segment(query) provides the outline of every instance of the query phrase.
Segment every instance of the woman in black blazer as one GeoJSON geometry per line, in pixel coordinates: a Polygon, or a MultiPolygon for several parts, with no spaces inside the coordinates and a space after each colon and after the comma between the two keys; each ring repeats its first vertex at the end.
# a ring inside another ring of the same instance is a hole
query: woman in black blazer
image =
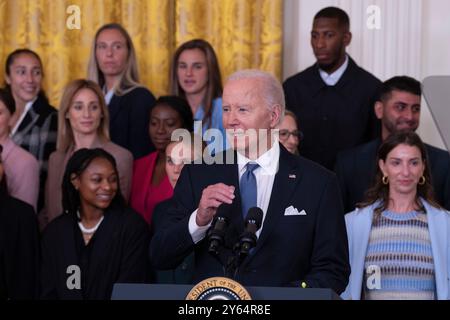
{"type": "Polygon", "coordinates": [[[0,300],[11,299],[33,299],[37,297],[38,279],[39,251],[39,239],[37,221],[32,207],[24,202],[9,196],[7,193],[5,172],[1,160],[1,155],[2,147],[0,144],[0,300]]]}
{"type": "Polygon", "coordinates": [[[120,24],[112,23],[102,26],[96,33],[92,47],[88,69],[88,78],[98,83],[104,92],[110,115],[110,135],[113,142],[129,150],[133,155],[135,160],[155,150],[149,138],[148,129],[150,111],[155,101],[154,95],[139,82],[137,62],[135,50],[130,36],[120,24]]]}
{"type": "Polygon", "coordinates": [[[110,154],[102,149],[88,149],[84,148],[75,152],[67,163],[62,185],[63,214],[51,221],[42,236],[41,299],[102,300],[110,299],[114,283],[142,283],[148,281],[150,275],[148,259],[148,250],[150,239],[150,230],[143,218],[131,209],[126,207],[120,188],[115,160],[110,154]]]}

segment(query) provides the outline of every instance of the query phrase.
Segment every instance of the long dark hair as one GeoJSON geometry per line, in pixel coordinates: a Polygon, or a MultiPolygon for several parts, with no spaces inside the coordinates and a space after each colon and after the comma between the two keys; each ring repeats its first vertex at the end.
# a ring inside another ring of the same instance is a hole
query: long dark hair
{"type": "MultiPolygon", "coordinates": [[[[44,77],[44,71],[42,61],[39,55],[34,51],[30,49],[26,48],[20,48],[22,49],[17,49],[9,54],[7,57],[5,65],[5,72],[9,77],[11,73],[10,69],[15,59],[20,55],[30,55],[37,59],[40,65],[42,74],[42,77],[44,77]]],[[[41,87],[38,96],[43,100],[48,103],[48,99],[43,89],[41,87]]],[[[5,88],[11,92],[12,94],[11,87],[9,84],[5,82],[5,88]]]]}
{"type": "Polygon", "coordinates": [[[170,90],[171,94],[180,96],[186,99],[186,94],[180,85],[177,73],[178,63],[179,58],[182,52],[186,50],[197,49],[201,50],[205,54],[208,71],[208,78],[206,94],[203,100],[204,115],[204,119],[210,128],[211,122],[213,104],[213,100],[222,96],[222,90],[223,90],[220,70],[217,57],[213,48],[210,43],[202,39],[194,39],[182,44],[175,52],[172,60],[170,74],[170,90]]]}
{"type": "Polygon", "coordinates": [[[374,183],[365,194],[365,199],[363,202],[356,205],[359,208],[365,207],[374,204],[377,200],[381,200],[379,206],[374,211],[374,218],[379,217],[381,213],[388,208],[389,202],[389,184],[384,184],[382,180],[383,178],[383,174],[378,164],[380,160],[386,161],[388,154],[396,147],[401,144],[416,147],[419,149],[425,167],[423,175],[426,183],[417,185],[417,191],[415,201],[416,207],[421,211],[426,213],[426,210],[420,200],[421,197],[433,206],[437,208],[442,208],[435,199],[432,185],[427,152],[424,144],[418,135],[413,132],[399,132],[391,135],[381,144],[378,150],[376,165],[377,169],[374,183]]]}
{"type": "MultiPolygon", "coordinates": [[[[75,177],[79,177],[86,169],[94,159],[101,158],[110,162],[118,178],[119,176],[115,160],[113,156],[104,150],[99,148],[89,149],[83,148],[76,151],[69,160],[67,164],[63,179],[62,188],[62,194],[63,212],[76,215],[80,205],[80,196],[78,191],[77,191],[72,183],[73,177],[72,175],[75,174],[75,177]]],[[[110,207],[122,206],[122,208],[125,204],[120,188],[120,184],[118,183],[116,194],[111,203],[110,207]]]]}

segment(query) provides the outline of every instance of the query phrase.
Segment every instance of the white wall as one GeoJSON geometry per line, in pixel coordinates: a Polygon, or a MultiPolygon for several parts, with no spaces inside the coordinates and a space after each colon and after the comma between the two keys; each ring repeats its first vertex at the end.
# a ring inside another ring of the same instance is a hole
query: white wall
{"type": "MultiPolygon", "coordinates": [[[[357,63],[383,81],[395,75],[408,75],[421,80],[427,76],[439,74],[444,75],[450,75],[450,19],[448,15],[450,11],[450,1],[446,0],[322,0],[315,1],[304,0],[285,0],[284,41],[284,62],[283,69],[284,79],[304,69],[314,63],[315,59],[309,41],[313,17],[320,9],[331,5],[340,7],[348,13],[351,20],[352,42],[348,48],[349,53],[357,63]],[[380,29],[370,29],[366,24],[372,13],[366,11],[371,4],[377,6],[380,10],[380,29]]],[[[423,100],[421,123],[418,132],[425,142],[444,148],[443,144],[427,106],[423,100]]]]}
{"type": "MultiPolygon", "coordinates": [[[[450,1],[446,0],[424,0],[422,16],[423,26],[421,46],[421,79],[434,75],[450,75],[450,1]]],[[[421,123],[419,132],[426,141],[439,147],[443,148],[443,143],[428,108],[423,108],[421,123]]]]}

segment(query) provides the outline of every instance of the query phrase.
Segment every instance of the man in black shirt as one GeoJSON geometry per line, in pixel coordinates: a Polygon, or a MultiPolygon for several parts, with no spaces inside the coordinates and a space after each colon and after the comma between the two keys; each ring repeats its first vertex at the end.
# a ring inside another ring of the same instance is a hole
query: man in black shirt
{"type": "Polygon", "coordinates": [[[351,42],[350,24],[348,15],[341,9],[333,7],[328,7],[318,12],[314,19],[311,35],[311,43],[317,62],[302,72],[291,77],[284,82],[284,87],[287,108],[295,113],[304,134],[300,155],[310,159],[324,166],[329,169],[333,169],[337,152],[341,150],[352,147],[368,141],[379,135],[379,124],[373,113],[373,105],[377,97],[381,82],[371,74],[356,65],[352,58],[346,54],[346,48],[351,42]]]}

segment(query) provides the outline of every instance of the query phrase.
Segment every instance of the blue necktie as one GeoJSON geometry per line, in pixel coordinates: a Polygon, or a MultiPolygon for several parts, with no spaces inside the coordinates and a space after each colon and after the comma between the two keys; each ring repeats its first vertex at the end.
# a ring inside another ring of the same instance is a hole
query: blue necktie
{"type": "Polygon", "coordinates": [[[246,170],[242,176],[240,180],[240,189],[242,208],[242,213],[244,220],[246,216],[249,209],[253,207],[257,206],[257,187],[256,178],[254,172],[259,166],[257,163],[247,163],[246,170]]]}

